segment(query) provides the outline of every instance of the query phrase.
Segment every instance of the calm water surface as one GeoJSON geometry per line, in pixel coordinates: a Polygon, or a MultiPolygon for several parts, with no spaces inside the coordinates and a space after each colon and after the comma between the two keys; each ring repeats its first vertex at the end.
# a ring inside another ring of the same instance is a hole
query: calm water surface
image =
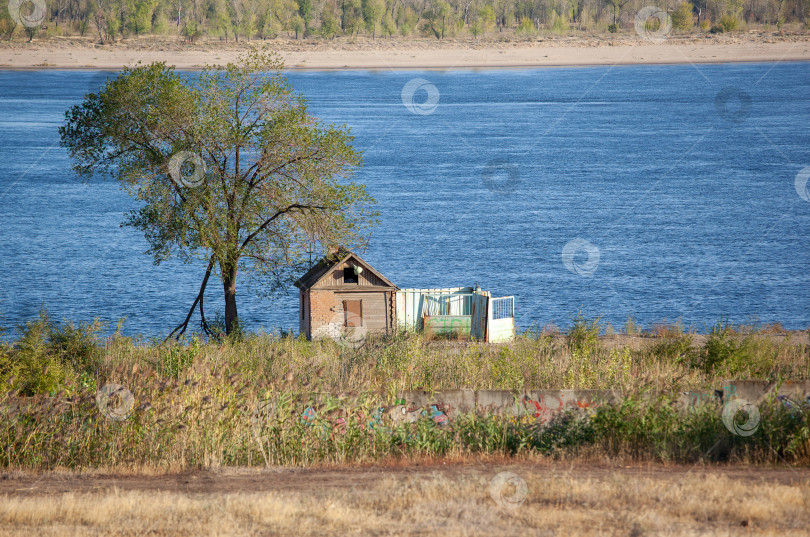
{"type": "MultiPolygon", "coordinates": [[[[810,326],[810,204],[797,192],[795,177],[810,161],[810,63],[773,63],[693,66],[643,66],[485,71],[292,73],[288,78],[310,100],[312,112],[324,120],[350,126],[366,162],[357,175],[378,201],[383,218],[364,257],[400,287],[435,287],[479,284],[497,295],[515,295],[519,327],[553,322],[564,327],[578,311],[620,326],[630,314],[641,324],[680,319],[701,331],[723,317],[736,322],[781,322],[792,329],[810,326]],[[416,77],[414,99],[403,105],[403,86],[416,77]]],[[[116,321],[126,316],[125,332],[159,336],[182,319],[196,293],[204,267],[173,262],[153,267],[141,234],[118,225],[135,203],[111,181],[78,182],[57,139],[65,110],[102,82],[105,75],[87,71],[0,72],[0,316],[0,325],[13,325],[35,316],[44,304],[57,319],[116,321]]],[[[238,290],[240,314],[252,328],[297,328],[297,302],[294,293],[262,301],[244,281],[238,290]]],[[[222,307],[220,286],[210,284],[206,307],[211,315],[222,307]]]]}

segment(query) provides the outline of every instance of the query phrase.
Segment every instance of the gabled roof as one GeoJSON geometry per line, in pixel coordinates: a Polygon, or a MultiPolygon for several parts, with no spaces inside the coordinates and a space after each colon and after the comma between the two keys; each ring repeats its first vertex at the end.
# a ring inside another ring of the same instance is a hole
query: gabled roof
{"type": "Polygon", "coordinates": [[[350,250],[340,247],[337,252],[323,257],[304,275],[295,282],[295,286],[304,289],[312,288],[317,282],[331,273],[338,266],[350,259],[353,259],[364,266],[379,279],[392,288],[398,289],[399,288],[358,255],[350,250]]]}

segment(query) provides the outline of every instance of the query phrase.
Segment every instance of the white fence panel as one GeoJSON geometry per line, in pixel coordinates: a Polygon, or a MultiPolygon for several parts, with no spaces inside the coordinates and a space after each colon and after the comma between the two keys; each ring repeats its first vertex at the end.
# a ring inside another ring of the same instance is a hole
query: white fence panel
{"type": "Polygon", "coordinates": [[[511,340],[514,336],[514,296],[508,297],[490,298],[488,307],[487,318],[487,342],[501,342],[511,340]]]}

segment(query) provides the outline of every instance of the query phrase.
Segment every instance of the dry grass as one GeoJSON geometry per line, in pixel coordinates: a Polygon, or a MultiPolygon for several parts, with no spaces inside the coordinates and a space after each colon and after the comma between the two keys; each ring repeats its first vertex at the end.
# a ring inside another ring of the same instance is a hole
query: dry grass
{"type": "Polygon", "coordinates": [[[532,331],[505,345],[436,341],[410,334],[369,342],[358,349],[342,348],[332,340],[312,342],[275,335],[247,335],[242,341],[147,344],[118,336],[99,340],[92,325],[58,327],[45,318],[21,328],[18,339],[0,347],[0,466],[9,469],[99,468],[156,468],[162,470],[243,466],[337,464],[401,459],[495,455],[512,456],[534,451],[561,457],[592,451],[644,460],[693,461],[699,459],[747,461],[805,463],[810,455],[810,411],[763,411],[760,433],[746,439],[733,438],[712,408],[677,414],[666,400],[641,404],[650,390],[672,395],[685,390],[718,388],[726,378],[810,379],[810,351],[806,333],[777,334],[721,328],[701,341],[680,327],[658,328],[659,338],[600,339],[598,323],[579,319],[566,335],[532,331]],[[591,420],[563,422],[552,430],[540,430],[532,420],[511,420],[487,414],[454,417],[452,427],[439,427],[427,416],[412,425],[395,422],[383,409],[391,407],[402,390],[454,388],[608,388],[622,390],[626,398],[619,408],[605,408],[591,420]],[[127,400],[113,396],[102,408],[97,390],[110,383],[122,385],[131,394],[120,421],[105,411],[127,400]],[[318,419],[303,418],[312,406],[318,419]]]}
{"type": "Polygon", "coordinates": [[[598,477],[584,477],[557,471],[536,471],[526,466],[440,473],[412,477],[404,474],[380,479],[371,488],[350,483],[340,488],[319,489],[316,483],[301,483],[300,489],[287,492],[237,492],[192,494],[174,491],[113,490],[96,493],[66,493],[37,496],[5,496],[0,504],[0,536],[59,535],[194,535],[334,535],[359,534],[382,535],[495,535],[602,536],[750,535],[797,536],[810,534],[810,482],[782,483],[725,476],[721,473],[652,473],[648,476],[611,472],[598,477]],[[504,468],[524,478],[528,492],[525,502],[514,508],[500,507],[489,493],[493,476],[504,468]]]}

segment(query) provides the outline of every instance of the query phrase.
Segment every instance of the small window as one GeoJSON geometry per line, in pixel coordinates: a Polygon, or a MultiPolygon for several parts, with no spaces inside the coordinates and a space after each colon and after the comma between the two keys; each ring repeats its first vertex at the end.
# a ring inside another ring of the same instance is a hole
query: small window
{"type": "Polygon", "coordinates": [[[344,275],[343,279],[345,284],[358,284],[358,275],[356,272],[355,267],[351,266],[346,266],[344,269],[344,275]]]}

